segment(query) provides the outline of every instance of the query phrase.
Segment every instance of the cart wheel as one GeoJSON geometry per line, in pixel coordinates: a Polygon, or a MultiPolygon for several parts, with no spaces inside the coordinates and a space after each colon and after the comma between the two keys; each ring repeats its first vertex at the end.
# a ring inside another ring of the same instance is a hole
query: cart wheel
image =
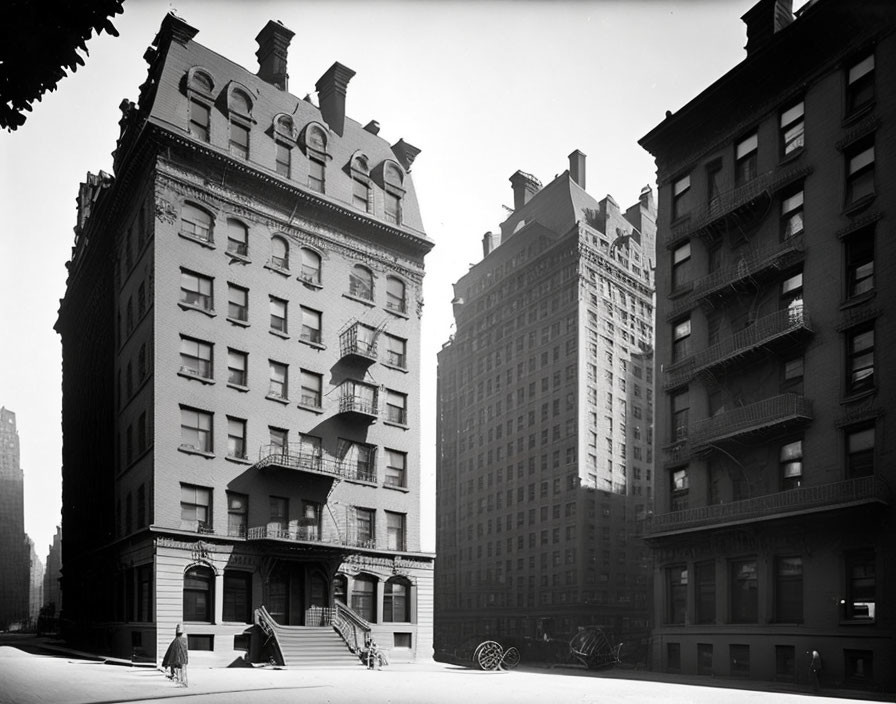
{"type": "Polygon", "coordinates": [[[503,649],[501,645],[494,641],[485,641],[478,646],[475,651],[473,657],[474,662],[477,663],[482,670],[495,670],[500,666],[503,655],[503,649]]]}
{"type": "Polygon", "coordinates": [[[518,649],[514,647],[509,647],[504,653],[501,664],[502,668],[508,670],[516,668],[520,661],[520,655],[518,649]]]}

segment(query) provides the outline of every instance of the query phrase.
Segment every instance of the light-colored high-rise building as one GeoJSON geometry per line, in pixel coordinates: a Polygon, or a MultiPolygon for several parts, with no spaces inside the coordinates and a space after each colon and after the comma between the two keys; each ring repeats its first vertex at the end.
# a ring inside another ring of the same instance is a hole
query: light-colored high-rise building
{"type": "Polygon", "coordinates": [[[19,627],[28,619],[29,605],[30,552],[24,528],[24,475],[20,463],[20,448],[15,413],[2,406],[0,410],[0,564],[4,565],[0,573],[0,630],[19,627]]]}

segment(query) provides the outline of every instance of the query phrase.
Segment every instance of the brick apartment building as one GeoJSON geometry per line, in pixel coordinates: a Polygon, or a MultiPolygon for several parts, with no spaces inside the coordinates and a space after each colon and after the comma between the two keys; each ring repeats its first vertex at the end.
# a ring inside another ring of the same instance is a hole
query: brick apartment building
{"type": "Polygon", "coordinates": [[[567,639],[579,626],[600,625],[635,646],[647,633],[649,599],[647,553],[636,532],[652,503],[653,273],[655,214],[652,192],[646,188],[637,203],[624,212],[609,195],[599,202],[585,191],[585,156],[577,150],[570,155],[570,168],[544,187],[533,177],[518,170],[511,178],[515,208],[498,233],[485,234],[482,259],[454,285],[456,332],[440,351],[438,368],[437,493],[436,645],[450,651],[472,636],[567,639]]]}
{"type": "Polygon", "coordinates": [[[195,661],[226,665],[242,655],[294,663],[323,647],[303,635],[340,632],[351,647],[370,632],[397,662],[432,654],[433,555],[420,553],[419,390],[423,260],[433,243],[425,236],[409,170],[419,150],[402,140],[390,146],[373,120],[364,127],[345,115],[346,87],[355,72],[336,62],[317,83],[320,106],[287,92],[286,50],[294,33],[273,21],[260,31],[257,74],[194,42],[198,30],[169,13],[146,57],[149,72],[136,103],[124,101],[113,174],[89,175],[80,188],[75,243],[57,325],[63,343],[63,625],[69,638],[107,652],[160,658],[178,623],[184,624],[195,661]],[[272,634],[274,647],[260,649],[272,634]]]}
{"type": "Polygon", "coordinates": [[[896,543],[894,539],[894,453],[886,428],[896,400],[896,379],[884,351],[896,343],[893,220],[896,194],[896,5],[882,2],[809,1],[794,16],[790,0],[761,0],[742,17],[747,27],[746,59],[640,140],[657,160],[659,191],[657,282],[657,362],[662,393],[656,407],[658,470],[655,513],[646,533],[655,557],[654,662],[666,671],[808,683],[809,650],[819,650],[823,660],[822,685],[896,690],[896,543]]]}

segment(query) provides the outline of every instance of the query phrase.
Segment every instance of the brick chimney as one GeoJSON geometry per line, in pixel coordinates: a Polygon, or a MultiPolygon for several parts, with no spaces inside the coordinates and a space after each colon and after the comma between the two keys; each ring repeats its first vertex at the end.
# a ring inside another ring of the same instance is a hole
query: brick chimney
{"type": "Polygon", "coordinates": [[[526,204],[541,188],[541,183],[533,176],[519,170],[509,178],[511,183],[514,197],[514,210],[517,210],[526,204]]]}
{"type": "Polygon", "coordinates": [[[275,86],[281,90],[286,91],[288,82],[287,63],[287,50],[294,33],[277,21],[270,20],[255,38],[260,48],[255,52],[259,62],[259,69],[257,75],[263,80],[275,86]]]}
{"type": "Polygon", "coordinates": [[[320,109],[323,119],[334,132],[341,137],[343,135],[345,119],[346,91],[348,83],[356,72],[336,61],[317,82],[315,86],[317,90],[320,109]]]}
{"type": "Polygon", "coordinates": [[[789,25],[794,19],[792,8],[793,4],[792,0],[760,0],[754,6],[743,15],[741,19],[747,26],[747,39],[746,50],[748,57],[766,45],[778,31],[789,25]]]}
{"type": "Polygon", "coordinates": [[[586,187],[586,155],[576,148],[569,156],[569,167],[570,177],[584,190],[586,187]]]}

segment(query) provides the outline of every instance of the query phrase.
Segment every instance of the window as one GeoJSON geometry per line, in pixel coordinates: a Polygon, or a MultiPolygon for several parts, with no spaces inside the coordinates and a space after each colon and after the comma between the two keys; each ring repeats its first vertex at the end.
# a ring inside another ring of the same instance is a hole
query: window
{"type": "Polygon", "coordinates": [[[320,408],[322,404],[322,389],[323,379],[321,375],[307,370],[301,369],[301,392],[300,405],[316,408],[320,408]]]}
{"type": "Polygon", "coordinates": [[[308,434],[300,433],[300,458],[303,463],[313,469],[320,469],[323,454],[322,447],[322,438],[308,434]]]}
{"type": "Polygon", "coordinates": [[[180,410],[181,416],[181,448],[202,452],[213,452],[212,422],[213,414],[200,410],[182,406],[180,410]]]}
{"type": "Polygon", "coordinates": [[[846,194],[845,203],[847,207],[869,198],[875,194],[874,171],[875,153],[873,143],[862,142],[859,146],[850,149],[845,155],[847,164],[846,173],[846,194]]]}
{"type": "Polygon", "coordinates": [[[228,284],[228,318],[237,321],[244,322],[248,322],[248,311],[249,293],[247,289],[232,284],[228,284]]]}
{"type": "Polygon", "coordinates": [[[301,341],[317,344],[321,344],[322,316],[320,312],[302,306],[302,327],[300,337],[301,341]]]}
{"type": "Polygon", "coordinates": [[[181,516],[180,529],[196,532],[211,532],[212,528],[212,492],[210,488],[181,483],[181,516]]]}
{"type": "Polygon", "coordinates": [[[269,360],[269,385],[268,396],[278,399],[288,399],[288,365],[273,360],[269,360]]]}
{"type": "Polygon", "coordinates": [[[804,199],[804,192],[802,187],[790,195],[782,199],[781,204],[781,239],[786,240],[802,233],[804,229],[803,211],[804,199]]]}
{"type": "Polygon", "coordinates": [[[860,688],[869,690],[874,688],[874,651],[866,650],[844,649],[844,682],[847,686],[860,688]]]}
{"type": "Polygon", "coordinates": [[[239,221],[234,219],[227,219],[227,252],[233,254],[244,257],[248,255],[248,229],[246,225],[239,221]]]}
{"type": "Polygon", "coordinates": [[[803,393],[804,365],[804,361],[803,357],[798,357],[784,361],[782,375],[782,391],[786,392],[799,393],[803,393]]]}
{"type": "Polygon", "coordinates": [[[849,332],[847,336],[847,391],[852,394],[874,388],[874,328],[867,326],[863,326],[849,332]]]}
{"type": "Polygon", "coordinates": [[[848,70],[847,77],[846,106],[846,115],[849,116],[858,112],[872,103],[875,96],[874,76],[875,62],[874,55],[871,54],[852,64],[848,70]]]}
{"type": "Polygon", "coordinates": [[[365,212],[369,212],[370,192],[370,188],[369,183],[356,177],[352,178],[353,192],[353,196],[352,200],[354,207],[365,212]]]}
{"type": "Polygon", "coordinates": [[[228,536],[237,537],[246,537],[248,526],[247,515],[248,517],[248,495],[232,492],[227,492],[228,510],[228,536]]]}
{"type": "Polygon", "coordinates": [[[337,449],[337,457],[347,478],[371,482],[376,482],[376,446],[358,443],[340,438],[337,449]]]}
{"type": "Polygon", "coordinates": [[[355,265],[350,275],[349,288],[349,292],[352,296],[366,300],[373,301],[373,276],[370,270],[360,265],[355,265]]]}
{"type": "Polygon", "coordinates": [[[271,238],[271,258],[270,263],[273,267],[285,270],[289,270],[289,246],[287,241],[283,237],[275,236],[271,238]]]}
{"type": "Polygon", "coordinates": [[[247,459],[246,446],[246,420],[228,416],[228,440],[227,455],[232,458],[243,459],[247,459]]]}
{"type": "Polygon", "coordinates": [[[269,299],[270,321],[270,330],[277,332],[287,334],[288,332],[287,316],[288,302],[270,295],[269,299]]]}
{"type": "Polygon", "coordinates": [[[873,550],[859,550],[846,553],[845,557],[846,575],[846,587],[847,597],[845,605],[845,616],[847,620],[865,621],[874,620],[876,612],[876,596],[875,555],[873,550]]]}
{"type": "Polygon", "coordinates": [[[674,469],[670,472],[670,485],[671,494],[670,510],[675,511],[682,510],[688,508],[689,476],[686,468],[674,469]]]}
{"type": "Polygon", "coordinates": [[[684,624],[686,616],[688,573],[686,566],[675,566],[666,569],[667,581],[667,600],[666,623],[671,624],[684,624]]]}
{"type": "Polygon", "coordinates": [[[731,612],[730,617],[732,623],[756,623],[758,618],[758,597],[757,564],[755,558],[744,560],[735,560],[730,563],[730,604],[731,612]]]}
{"type": "Polygon", "coordinates": [[[212,620],[214,595],[214,574],[210,568],[202,566],[195,566],[188,569],[184,574],[183,589],[183,621],[188,622],[205,622],[209,624],[212,620]]]}
{"type": "Polygon", "coordinates": [[[410,609],[410,583],[407,579],[400,577],[393,577],[388,580],[384,586],[384,592],[383,621],[388,622],[410,622],[411,618],[410,609]]]}
{"type": "Polygon", "coordinates": [[[671,421],[672,441],[687,439],[688,435],[689,411],[689,393],[686,389],[685,391],[675,394],[671,398],[671,421]]]}
{"type": "Polygon", "coordinates": [[[363,574],[354,578],[351,593],[351,608],[364,619],[371,623],[376,622],[376,578],[363,574]]]}
{"type": "Polygon", "coordinates": [[[316,158],[309,158],[309,168],[308,185],[311,190],[321,193],[325,193],[325,162],[316,158]]]}
{"type": "Polygon", "coordinates": [[[250,131],[248,126],[239,121],[232,119],[230,121],[229,148],[231,154],[243,160],[248,160],[249,156],[249,137],[250,131]]]}
{"type": "Polygon", "coordinates": [[[716,616],[716,592],[715,563],[711,560],[695,564],[695,577],[696,623],[701,624],[714,623],[716,616]]]}
{"type": "Polygon", "coordinates": [[[721,159],[717,159],[706,166],[708,197],[708,201],[712,207],[714,201],[720,197],[722,190],[722,163],[721,159]]]}
{"type": "Polygon", "coordinates": [[[800,487],[802,478],[802,440],[798,440],[786,444],[781,447],[779,453],[779,474],[782,490],[787,490],[800,487]]]}
{"type": "Polygon", "coordinates": [[[708,643],[697,643],[697,675],[713,675],[713,645],[708,643]]]}
{"type": "Polygon", "coordinates": [[[299,529],[298,534],[300,540],[320,540],[320,529],[322,505],[318,502],[302,500],[302,517],[299,522],[299,529]]]}
{"type": "Polygon", "coordinates": [[[232,349],[228,349],[228,383],[238,386],[246,387],[248,383],[247,374],[247,353],[232,349]]]}
{"type": "Polygon", "coordinates": [[[399,167],[395,164],[391,162],[386,162],[384,166],[384,200],[385,210],[384,214],[387,221],[396,224],[401,224],[402,218],[401,202],[404,194],[403,184],[403,175],[399,167]]]}
{"type": "Polygon", "coordinates": [[[191,97],[189,104],[189,131],[191,135],[205,142],[210,142],[210,109],[206,103],[191,97]]]}
{"type": "Polygon", "coordinates": [[[300,278],[305,282],[319,285],[321,282],[321,256],[316,252],[307,248],[301,248],[301,255],[302,260],[300,278]]]}
{"type": "Polygon", "coordinates": [[[407,425],[407,395],[402,393],[397,392],[387,389],[386,398],[387,421],[398,424],[407,425]]]}
{"type": "Polygon", "coordinates": [[[781,308],[787,310],[790,323],[797,323],[803,320],[803,273],[800,271],[786,277],[782,282],[781,287],[781,308]]]}
{"type": "Polygon", "coordinates": [[[743,644],[729,644],[730,675],[734,677],[740,677],[749,678],[750,672],[750,646],[743,644]]]}
{"type": "Polygon", "coordinates": [[[289,502],[287,498],[275,496],[269,496],[269,514],[268,531],[280,535],[284,535],[288,528],[289,516],[289,502]]]}
{"type": "Polygon", "coordinates": [[[776,679],[787,681],[794,681],[795,675],[795,646],[787,646],[775,645],[775,661],[776,665],[775,672],[776,679]]]}
{"type": "Polygon", "coordinates": [[[667,667],[667,671],[677,672],[681,670],[681,664],[680,643],[667,643],[666,651],[667,667]]]}
{"type": "Polygon", "coordinates": [[[222,616],[224,621],[229,622],[250,623],[252,619],[252,574],[248,572],[229,570],[225,570],[223,580],[223,609],[222,616]]]}
{"type": "Polygon", "coordinates": [[[213,279],[199,274],[181,269],[181,294],[180,301],[185,305],[198,308],[207,311],[213,311],[213,279]]]}
{"type": "Polygon", "coordinates": [[[386,333],[386,364],[403,369],[407,368],[406,349],[406,340],[386,333]]]}
{"type": "Polygon", "coordinates": [[[681,217],[690,211],[690,176],[687,175],[673,182],[672,189],[672,219],[673,221],[681,217]]]}
{"type": "Polygon", "coordinates": [[[386,282],[386,309],[401,313],[407,313],[406,290],[404,282],[396,277],[388,276],[386,282]]]}
{"type": "Polygon", "coordinates": [[[801,623],[803,619],[803,566],[801,557],[778,557],[775,561],[775,618],[778,623],[801,623]]]}
{"type": "Polygon", "coordinates": [[[804,146],[804,103],[801,99],[801,101],[782,112],[780,120],[781,136],[781,152],[782,156],[788,155],[800,149],[804,146]]]}
{"type": "Polygon", "coordinates": [[[209,213],[202,209],[189,203],[185,203],[182,208],[181,214],[180,233],[188,237],[196,239],[208,243],[212,243],[212,217],[209,213]]]}
{"type": "Polygon", "coordinates": [[[359,546],[375,546],[375,510],[366,508],[355,507],[356,531],[356,539],[359,546]]]}
{"type": "Polygon", "coordinates": [[[690,355],[690,346],[691,324],[690,317],[674,324],[673,329],[672,363],[681,362],[690,355]]]}
{"type": "Polygon", "coordinates": [[[278,140],[275,144],[276,148],[275,159],[275,168],[277,173],[289,179],[291,172],[291,149],[289,145],[278,140]]]}
{"type": "Polygon", "coordinates": [[[739,186],[755,178],[758,174],[758,135],[755,133],[738,142],[735,149],[735,185],[739,186]]]}
{"type": "Polygon", "coordinates": [[[386,458],[385,485],[390,486],[403,488],[407,486],[407,453],[394,450],[385,449],[386,458]]]}
{"type": "Polygon", "coordinates": [[[691,281],[691,243],[687,242],[673,250],[672,256],[672,291],[675,292],[691,281]]]}
{"type": "Polygon", "coordinates": [[[385,511],[386,519],[387,547],[388,550],[402,551],[406,550],[406,514],[385,511]]]}
{"type": "Polygon", "coordinates": [[[874,425],[848,428],[846,432],[846,466],[848,479],[874,475],[875,429],[874,425]]]}
{"type": "Polygon", "coordinates": [[[868,292],[874,289],[874,228],[866,228],[850,236],[846,241],[846,265],[847,297],[851,298],[868,292]]]}
{"type": "Polygon", "coordinates": [[[213,379],[213,346],[209,343],[182,336],[180,345],[181,373],[206,379],[213,379]]]}

